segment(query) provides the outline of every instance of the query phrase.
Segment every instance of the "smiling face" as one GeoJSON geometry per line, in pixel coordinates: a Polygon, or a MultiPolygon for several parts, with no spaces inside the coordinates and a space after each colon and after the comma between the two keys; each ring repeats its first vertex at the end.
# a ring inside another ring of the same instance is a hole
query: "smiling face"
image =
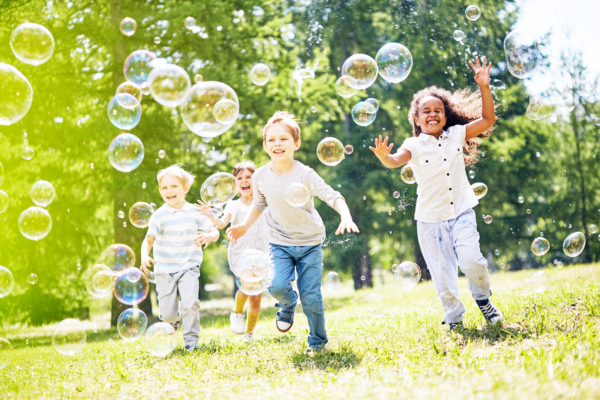
{"type": "Polygon", "coordinates": [[[301,143],[300,138],[295,144],[293,137],[285,128],[282,124],[276,123],[269,128],[265,134],[265,138],[263,144],[264,149],[269,155],[273,162],[286,161],[294,159],[294,152],[299,149],[301,143]]]}
{"type": "Polygon", "coordinates": [[[180,179],[171,175],[167,174],[162,179],[159,185],[159,190],[162,197],[166,204],[174,208],[182,208],[185,203],[185,195],[189,192],[190,187],[183,184],[180,179]]]}
{"type": "Polygon", "coordinates": [[[252,178],[253,172],[247,169],[242,169],[235,177],[235,184],[238,191],[241,197],[253,197],[252,186],[252,178]]]}
{"type": "Polygon", "coordinates": [[[422,133],[437,136],[442,132],[446,123],[445,108],[443,103],[438,97],[428,96],[421,100],[418,109],[418,114],[415,118],[415,122],[420,128],[422,133]]]}

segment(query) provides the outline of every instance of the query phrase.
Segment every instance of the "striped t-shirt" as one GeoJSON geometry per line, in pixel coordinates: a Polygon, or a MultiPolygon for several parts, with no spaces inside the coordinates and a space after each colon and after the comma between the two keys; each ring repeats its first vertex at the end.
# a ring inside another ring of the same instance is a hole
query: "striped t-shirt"
{"type": "Polygon", "coordinates": [[[154,237],[153,253],[155,264],[154,273],[174,273],[200,266],[203,259],[202,248],[195,245],[194,240],[198,231],[205,228],[210,220],[195,209],[193,205],[187,202],[180,210],[165,204],[158,209],[150,218],[147,235],[154,237]]]}

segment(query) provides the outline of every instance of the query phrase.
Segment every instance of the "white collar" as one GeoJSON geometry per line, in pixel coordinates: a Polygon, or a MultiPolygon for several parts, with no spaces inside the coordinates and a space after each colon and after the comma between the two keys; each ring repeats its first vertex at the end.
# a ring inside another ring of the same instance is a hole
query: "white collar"
{"type": "MultiPolygon", "coordinates": [[[[418,137],[419,140],[426,141],[430,139],[437,140],[431,135],[421,133],[418,137]]],[[[441,135],[440,134],[439,139],[444,139],[448,138],[448,133],[447,131],[443,131],[441,135]]]]}
{"type": "Polygon", "coordinates": [[[165,206],[168,211],[172,214],[178,211],[192,211],[190,210],[194,207],[191,204],[186,201],[183,207],[178,209],[179,208],[175,208],[165,203],[165,206]]]}

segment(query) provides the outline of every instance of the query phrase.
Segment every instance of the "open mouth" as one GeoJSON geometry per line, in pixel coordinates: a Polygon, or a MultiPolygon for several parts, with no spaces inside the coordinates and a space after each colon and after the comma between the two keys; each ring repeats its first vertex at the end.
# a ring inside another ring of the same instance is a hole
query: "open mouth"
{"type": "Polygon", "coordinates": [[[429,120],[431,121],[427,121],[427,125],[430,126],[434,126],[439,125],[440,121],[438,120],[429,120]]]}
{"type": "Polygon", "coordinates": [[[277,149],[272,152],[277,155],[281,155],[286,151],[282,149],[277,149]]]}
{"type": "Polygon", "coordinates": [[[244,186],[240,186],[241,191],[243,192],[247,192],[251,190],[251,186],[249,185],[242,185],[244,186]]]}
{"type": "Polygon", "coordinates": [[[166,199],[169,200],[175,199],[177,196],[175,195],[169,195],[171,196],[166,196],[166,199]]]}

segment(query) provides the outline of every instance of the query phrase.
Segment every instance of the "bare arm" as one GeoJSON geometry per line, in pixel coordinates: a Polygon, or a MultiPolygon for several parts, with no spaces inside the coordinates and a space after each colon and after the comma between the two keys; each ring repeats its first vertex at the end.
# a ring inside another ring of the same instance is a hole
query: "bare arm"
{"type": "Polygon", "coordinates": [[[467,124],[465,140],[468,140],[478,136],[493,126],[496,120],[494,103],[489,84],[489,74],[492,63],[490,62],[486,69],[486,57],[483,57],[483,63],[481,66],[478,57],[476,58],[476,67],[471,60],[469,62],[475,74],[475,80],[480,89],[482,100],[482,117],[467,124]]]}
{"type": "Polygon", "coordinates": [[[155,238],[151,236],[147,236],[144,240],[142,244],[141,251],[141,259],[142,257],[141,267],[144,273],[149,274],[150,270],[148,268],[154,265],[155,261],[149,256],[150,250],[152,249],[155,239],[155,238]]]}
{"type": "Polygon", "coordinates": [[[230,241],[236,243],[238,239],[245,235],[248,229],[262,216],[262,212],[252,205],[250,211],[242,223],[231,227],[227,229],[227,235],[230,241]]]}
{"type": "Polygon", "coordinates": [[[404,148],[399,148],[397,152],[393,156],[390,153],[394,144],[387,145],[388,137],[383,140],[381,134],[379,138],[375,138],[375,143],[376,147],[374,148],[370,146],[369,147],[375,154],[380,161],[385,165],[390,168],[396,168],[400,166],[409,162],[412,156],[411,152],[404,148]]]}
{"type": "Polygon", "coordinates": [[[218,240],[220,235],[218,230],[216,228],[212,228],[209,232],[198,232],[198,233],[194,241],[194,242],[197,247],[200,247],[204,245],[205,250],[209,244],[218,240]]]}
{"type": "Polygon", "coordinates": [[[335,234],[338,235],[345,231],[349,233],[352,232],[359,233],[359,230],[353,220],[346,202],[343,198],[340,197],[336,199],[334,205],[334,209],[339,213],[341,217],[341,221],[335,234]]]}
{"type": "Polygon", "coordinates": [[[196,209],[204,215],[208,217],[215,226],[216,228],[220,229],[224,229],[229,223],[231,219],[231,214],[225,213],[222,219],[217,218],[217,217],[210,213],[206,213],[206,211],[211,209],[211,207],[199,200],[198,201],[199,204],[195,204],[196,209]]]}

